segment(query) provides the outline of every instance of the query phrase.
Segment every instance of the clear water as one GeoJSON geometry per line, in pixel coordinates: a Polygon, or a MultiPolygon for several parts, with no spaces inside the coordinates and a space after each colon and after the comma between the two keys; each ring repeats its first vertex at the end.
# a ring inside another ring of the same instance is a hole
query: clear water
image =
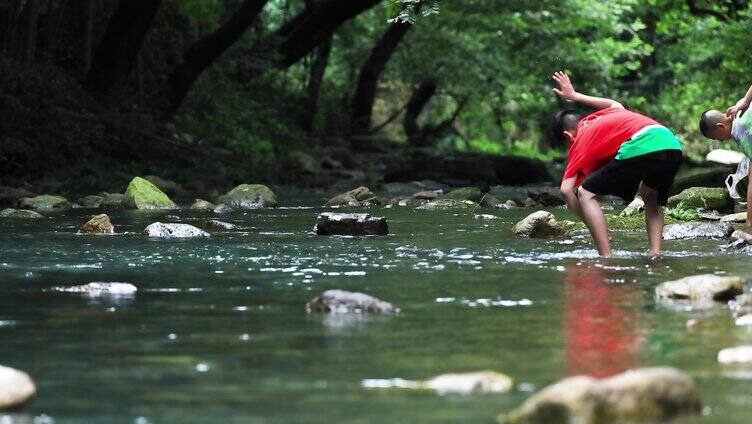
{"type": "Polygon", "coordinates": [[[723,368],[715,360],[721,348],[752,342],[752,331],[735,325],[727,308],[682,311],[655,304],[651,293],[659,282],[692,274],[720,272],[749,275],[752,264],[747,256],[717,252],[717,241],[667,242],[667,256],[655,262],[640,254],[646,243],[642,232],[614,234],[618,258],[598,261],[586,237],[552,241],[511,238],[507,229],[530,210],[493,212],[500,220],[474,220],[468,213],[419,211],[409,209],[373,210],[388,217],[392,235],[379,238],[325,238],[310,232],[320,208],[280,208],[223,215],[219,218],[245,227],[198,240],[151,240],[138,233],[151,221],[188,222],[210,215],[188,211],[161,213],[117,212],[110,214],[120,236],[80,237],[73,232],[93,212],[77,210],[42,221],[0,221],[0,363],[30,372],[38,386],[38,395],[17,418],[56,423],[186,423],[190,422],[257,423],[397,423],[493,423],[497,415],[520,404],[531,392],[568,375],[585,373],[603,377],[637,366],[672,365],[695,377],[706,406],[703,423],[747,423],[752,402],[751,370],[723,368]],[[512,393],[483,395],[441,395],[431,392],[365,389],[360,381],[371,378],[425,379],[441,373],[483,370],[493,369],[512,376],[518,385],[512,393]],[[397,304],[403,312],[391,317],[329,317],[305,315],[304,303],[330,287],[365,292],[397,304]],[[140,288],[134,297],[93,299],[47,290],[53,286],[83,284],[94,281],[126,281],[140,288]]]}

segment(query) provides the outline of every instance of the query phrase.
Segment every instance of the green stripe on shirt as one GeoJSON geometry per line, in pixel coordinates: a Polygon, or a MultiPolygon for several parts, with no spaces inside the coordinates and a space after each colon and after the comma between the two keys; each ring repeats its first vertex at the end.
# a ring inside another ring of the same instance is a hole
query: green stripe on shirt
{"type": "Polygon", "coordinates": [[[682,145],[673,133],[668,128],[661,126],[651,126],[639,131],[629,140],[622,145],[618,151],[615,159],[622,160],[631,158],[663,150],[682,150],[682,145]]]}

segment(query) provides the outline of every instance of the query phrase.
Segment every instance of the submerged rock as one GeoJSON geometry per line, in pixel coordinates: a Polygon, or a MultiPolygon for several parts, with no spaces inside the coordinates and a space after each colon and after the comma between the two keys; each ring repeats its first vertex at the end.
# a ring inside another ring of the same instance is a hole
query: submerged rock
{"type": "Polygon", "coordinates": [[[678,280],[661,283],[655,290],[657,299],[676,299],[694,301],[719,301],[726,302],[743,293],[743,287],[744,279],[736,276],[721,276],[709,274],[686,277],[678,280]]]}
{"type": "Polygon", "coordinates": [[[176,209],[177,205],[164,193],[152,183],[140,177],[135,177],[129,184],[124,195],[121,205],[122,208],[141,210],[170,209],[176,209]]]}
{"type": "Polygon", "coordinates": [[[643,213],[645,209],[645,205],[643,199],[638,195],[630,204],[626,206],[624,210],[618,215],[621,217],[629,217],[637,215],[643,213]]]}
{"type": "Polygon", "coordinates": [[[665,367],[632,370],[606,379],[600,380],[585,376],[569,377],[545,388],[531,397],[519,408],[501,417],[500,421],[512,423],[558,424],[569,423],[582,423],[595,424],[617,422],[650,422],[667,420],[700,414],[701,404],[698,391],[690,377],[676,369],[665,367]]]}
{"type": "Polygon", "coordinates": [[[445,194],[441,196],[441,200],[442,199],[465,200],[474,202],[476,203],[480,201],[483,194],[479,188],[475,187],[464,187],[462,188],[454,189],[445,194]]]}
{"type": "Polygon", "coordinates": [[[77,200],[77,203],[83,208],[100,208],[104,200],[104,197],[99,195],[89,195],[84,197],[77,200]]]}
{"type": "Polygon", "coordinates": [[[544,211],[537,211],[528,216],[516,224],[511,230],[513,234],[524,237],[537,238],[556,237],[565,235],[568,230],[566,224],[558,222],[550,212],[544,211]]]}
{"type": "Polygon", "coordinates": [[[101,204],[101,208],[102,207],[106,209],[113,209],[120,208],[126,195],[119,193],[111,193],[105,195],[101,204]]]}
{"type": "Polygon", "coordinates": [[[168,223],[163,223],[157,222],[152,224],[151,224],[145,228],[144,233],[150,237],[159,238],[182,238],[205,237],[209,237],[210,234],[198,228],[188,224],[168,223]]]}
{"type": "Polygon", "coordinates": [[[717,358],[718,362],[723,364],[746,363],[752,363],[752,346],[748,345],[744,345],[746,346],[741,346],[723,349],[718,353],[717,358]]]}
{"type": "Polygon", "coordinates": [[[204,210],[213,211],[216,207],[215,205],[207,201],[200,199],[195,199],[191,205],[190,208],[192,210],[204,210]]]}
{"type": "Polygon", "coordinates": [[[558,188],[550,187],[539,187],[528,190],[527,194],[529,198],[536,202],[536,204],[547,207],[561,206],[567,204],[566,203],[558,188]]]}
{"type": "Polygon", "coordinates": [[[231,230],[236,228],[237,226],[234,224],[218,220],[210,219],[206,219],[199,222],[199,227],[206,230],[231,230]]]}
{"type": "Polygon", "coordinates": [[[427,203],[423,205],[415,208],[421,210],[435,210],[458,209],[472,209],[480,206],[476,203],[468,200],[446,199],[441,198],[427,203]]]}
{"type": "Polygon", "coordinates": [[[742,223],[746,222],[747,217],[747,213],[745,212],[740,212],[742,213],[737,213],[724,216],[720,218],[720,221],[723,222],[738,223],[742,223]]]}
{"type": "Polygon", "coordinates": [[[54,210],[66,210],[72,208],[72,204],[68,200],[61,196],[51,195],[41,195],[34,197],[21,199],[18,206],[20,209],[39,210],[45,211],[54,210]]]}
{"type": "Polygon", "coordinates": [[[366,313],[384,313],[388,314],[400,311],[390,303],[381,300],[372,296],[362,293],[339,290],[328,290],[306,303],[306,312],[312,313],[348,314],[351,313],[359,314],[366,313]]]}
{"type": "Polygon", "coordinates": [[[0,218],[26,219],[44,218],[44,216],[34,211],[30,210],[16,209],[8,208],[0,211],[0,218]]]}
{"type": "Polygon", "coordinates": [[[677,223],[668,225],[664,228],[663,237],[664,240],[692,239],[693,238],[726,238],[732,234],[733,228],[730,223],[714,222],[687,222],[685,223],[677,223]]]}
{"type": "Polygon", "coordinates": [[[114,282],[93,282],[84,285],[72,286],[63,286],[53,287],[51,291],[70,293],[76,293],[91,297],[103,297],[110,296],[114,297],[121,296],[133,296],[137,291],[137,287],[130,283],[114,282]]]}
{"type": "Polygon", "coordinates": [[[725,188],[717,187],[693,187],[687,189],[676,195],[668,199],[668,206],[671,208],[679,207],[683,209],[688,209],[693,210],[698,209],[713,210],[713,209],[721,211],[733,209],[733,201],[725,188]]]}
{"type": "Polygon", "coordinates": [[[389,232],[386,218],[382,217],[373,217],[369,214],[363,213],[353,213],[349,214],[343,213],[331,213],[327,212],[319,215],[314,230],[318,235],[387,235],[389,232]]]}
{"type": "Polygon", "coordinates": [[[105,214],[101,214],[94,216],[80,227],[78,232],[81,234],[91,235],[100,234],[114,234],[114,227],[111,222],[109,216],[105,214]]]}
{"type": "Polygon", "coordinates": [[[512,378],[504,374],[493,371],[481,371],[477,372],[444,374],[424,381],[414,381],[397,378],[393,379],[367,379],[362,382],[362,386],[366,388],[372,388],[385,389],[389,388],[410,389],[434,390],[441,394],[450,393],[458,393],[462,394],[477,393],[498,393],[507,392],[512,389],[514,383],[512,378]]]}
{"type": "Polygon", "coordinates": [[[23,405],[32,397],[36,394],[36,388],[30,376],[26,373],[10,367],[0,366],[0,411],[14,409],[23,405]]]}
{"type": "Polygon", "coordinates": [[[238,209],[256,209],[264,207],[275,207],[278,205],[277,198],[274,192],[265,185],[255,184],[241,184],[234,188],[218,199],[218,204],[223,204],[231,208],[238,209]]]}

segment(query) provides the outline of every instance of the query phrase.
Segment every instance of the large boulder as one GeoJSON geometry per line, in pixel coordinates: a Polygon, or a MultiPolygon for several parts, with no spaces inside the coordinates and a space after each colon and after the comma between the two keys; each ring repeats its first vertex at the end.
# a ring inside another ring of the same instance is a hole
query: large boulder
{"type": "Polygon", "coordinates": [[[373,200],[376,196],[372,193],[368,187],[362,186],[357,188],[336,196],[332,198],[327,202],[326,206],[330,207],[349,206],[359,206],[365,202],[373,200]]]}
{"type": "Polygon", "coordinates": [[[277,197],[274,192],[265,185],[255,184],[241,184],[225,194],[218,199],[218,203],[226,205],[232,208],[241,209],[255,209],[265,207],[274,207],[278,205],[277,197]]]}
{"type": "Polygon", "coordinates": [[[105,214],[101,214],[94,216],[80,227],[78,232],[81,234],[92,235],[105,235],[114,234],[114,227],[111,222],[109,216],[105,214]]]}
{"type": "Polygon", "coordinates": [[[216,207],[215,205],[207,201],[200,199],[195,199],[193,203],[191,204],[190,209],[193,210],[202,210],[213,211],[216,207]]]}
{"type": "Polygon", "coordinates": [[[687,222],[685,223],[677,223],[668,225],[664,228],[663,235],[663,240],[673,240],[699,238],[727,238],[732,234],[733,228],[730,223],[724,222],[687,222]]]}
{"type": "Polygon", "coordinates": [[[424,204],[416,208],[422,210],[436,210],[459,209],[474,209],[480,206],[476,203],[468,200],[446,199],[438,199],[424,204]]]}
{"type": "Polygon", "coordinates": [[[688,209],[692,210],[699,209],[725,211],[733,209],[733,201],[728,192],[725,188],[705,187],[693,187],[684,190],[680,193],[669,198],[668,205],[671,209],[678,207],[682,209],[688,209]]]}
{"type": "Polygon", "coordinates": [[[157,238],[184,238],[209,237],[209,233],[188,224],[164,223],[157,222],[152,224],[151,224],[145,228],[144,233],[150,237],[157,238]]]}
{"type": "Polygon", "coordinates": [[[565,205],[566,203],[558,188],[550,187],[539,187],[530,189],[527,193],[528,197],[536,202],[536,204],[547,207],[552,207],[565,205]]]}
{"type": "Polygon", "coordinates": [[[71,204],[68,200],[61,196],[51,195],[41,195],[33,197],[24,198],[19,201],[18,207],[21,209],[25,209],[41,211],[60,210],[64,210],[72,208],[71,204]]]}
{"type": "Polygon", "coordinates": [[[443,199],[466,200],[471,201],[476,203],[480,201],[483,196],[480,189],[476,187],[464,187],[462,188],[454,189],[443,195],[440,197],[443,199]]]}
{"type": "Polygon", "coordinates": [[[127,209],[145,210],[166,209],[176,209],[177,205],[164,193],[152,183],[140,177],[136,177],[129,183],[120,207],[127,209]]]}
{"type": "Polygon", "coordinates": [[[340,290],[327,290],[322,294],[314,298],[306,303],[306,312],[311,313],[344,314],[384,313],[388,314],[400,311],[392,304],[366,294],[355,292],[351,292],[340,290]]]}
{"type": "Polygon", "coordinates": [[[531,397],[519,408],[501,417],[500,421],[511,423],[550,424],[577,423],[596,424],[618,422],[662,422],[680,417],[699,416],[701,409],[699,393],[690,377],[675,368],[661,367],[631,370],[603,380],[585,376],[569,377],[545,388],[531,397]]]}
{"type": "Polygon", "coordinates": [[[512,378],[504,374],[493,371],[478,371],[480,372],[457,373],[443,374],[424,381],[415,381],[398,378],[388,379],[369,379],[362,382],[363,387],[383,389],[388,388],[411,389],[434,390],[441,394],[452,393],[468,394],[471,393],[500,393],[507,392],[512,389],[514,382],[512,378]]]}
{"type": "Polygon", "coordinates": [[[44,216],[34,211],[30,210],[16,209],[8,208],[0,211],[0,218],[8,218],[25,219],[29,219],[44,218],[44,216]]]}
{"type": "Polygon", "coordinates": [[[369,214],[363,213],[353,213],[349,214],[343,213],[331,213],[327,212],[319,215],[314,230],[318,235],[387,235],[389,232],[386,218],[382,217],[373,217],[369,214]]]}
{"type": "Polygon", "coordinates": [[[0,366],[0,411],[5,410],[12,410],[24,405],[29,399],[35,395],[36,391],[35,385],[29,375],[24,372],[8,367],[0,366]]]}
{"type": "Polygon", "coordinates": [[[742,294],[744,281],[743,277],[731,276],[721,276],[709,274],[686,277],[678,280],[661,283],[655,290],[656,297],[659,299],[673,299],[693,301],[715,301],[726,302],[742,294]]]}
{"type": "Polygon", "coordinates": [[[537,238],[556,237],[565,235],[568,231],[567,224],[558,222],[555,218],[554,215],[546,211],[538,211],[531,214],[516,224],[511,230],[513,234],[524,237],[537,238]]]}

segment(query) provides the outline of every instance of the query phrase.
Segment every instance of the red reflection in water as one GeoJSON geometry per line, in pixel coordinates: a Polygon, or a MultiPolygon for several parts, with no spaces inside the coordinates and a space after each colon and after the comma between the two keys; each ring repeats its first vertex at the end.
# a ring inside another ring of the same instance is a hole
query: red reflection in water
{"type": "Polygon", "coordinates": [[[634,284],[610,284],[606,282],[606,272],[600,267],[582,264],[578,265],[571,264],[566,266],[565,310],[564,332],[567,338],[566,352],[567,358],[567,371],[569,375],[587,375],[602,378],[614,375],[633,367],[638,363],[642,339],[637,333],[637,325],[636,321],[639,310],[640,292],[634,284]]]}

